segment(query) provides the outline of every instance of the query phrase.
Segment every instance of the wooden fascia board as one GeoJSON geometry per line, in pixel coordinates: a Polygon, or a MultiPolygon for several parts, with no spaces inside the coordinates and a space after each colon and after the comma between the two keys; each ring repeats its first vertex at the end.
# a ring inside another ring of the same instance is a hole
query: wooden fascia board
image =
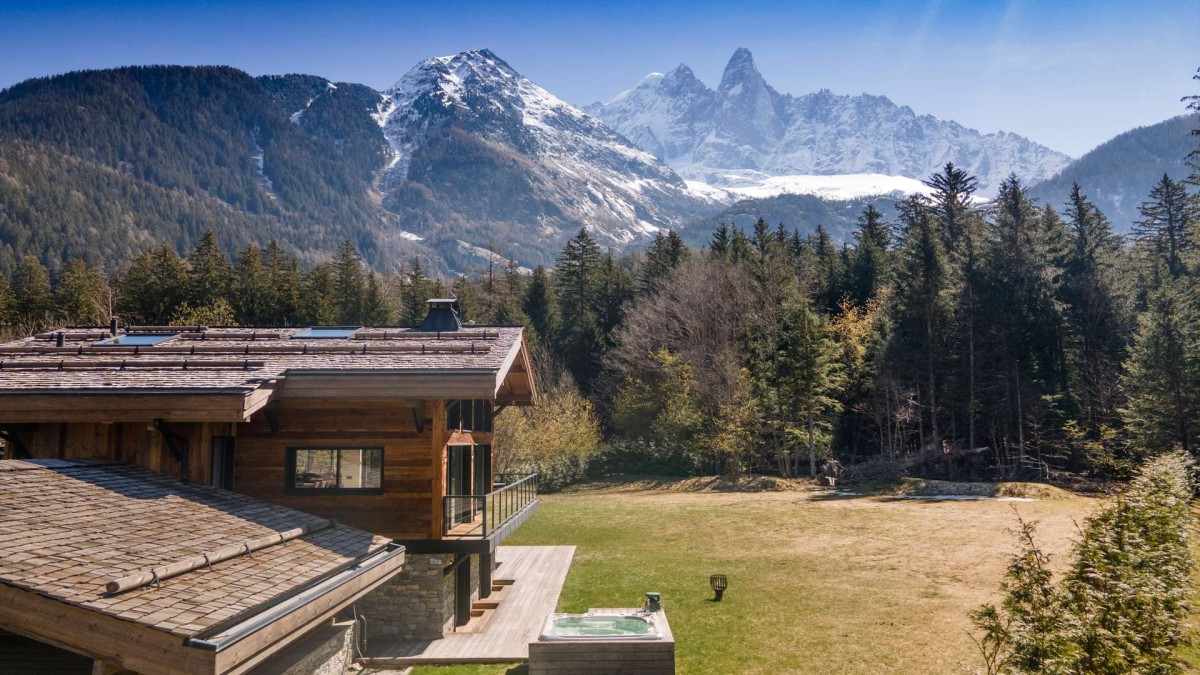
{"type": "Polygon", "coordinates": [[[254,393],[243,390],[202,392],[137,390],[94,392],[76,390],[60,392],[12,393],[0,394],[0,423],[77,422],[135,422],[153,419],[182,422],[242,422],[248,415],[247,410],[254,393]]]}
{"type": "Polygon", "coordinates": [[[147,675],[178,673],[204,675],[217,673],[214,653],[187,647],[180,636],[43,596],[37,593],[0,583],[0,627],[11,632],[87,655],[147,675]]]}
{"type": "Polygon", "coordinates": [[[516,340],[496,374],[495,386],[491,398],[498,400],[502,399],[501,391],[505,386],[510,374],[516,374],[523,375],[527,380],[530,393],[528,399],[530,404],[536,403],[536,386],[531,361],[528,356],[528,352],[523,332],[520,339],[516,340]],[[522,373],[512,373],[513,365],[520,359],[523,369],[522,373]]]}
{"type": "Polygon", "coordinates": [[[333,592],[325,593],[225,649],[215,652],[218,673],[233,675],[247,672],[320,624],[330,619],[339,611],[381,585],[402,569],[406,556],[402,553],[369,570],[340,586],[333,592]]]}

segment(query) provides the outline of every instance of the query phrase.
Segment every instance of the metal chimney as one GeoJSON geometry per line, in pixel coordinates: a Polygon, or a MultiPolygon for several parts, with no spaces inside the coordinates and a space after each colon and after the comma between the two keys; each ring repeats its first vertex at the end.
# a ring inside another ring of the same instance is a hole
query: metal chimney
{"type": "Polygon", "coordinates": [[[435,298],[427,300],[428,312],[418,329],[422,332],[455,332],[461,330],[462,324],[457,312],[457,300],[453,298],[435,298]]]}

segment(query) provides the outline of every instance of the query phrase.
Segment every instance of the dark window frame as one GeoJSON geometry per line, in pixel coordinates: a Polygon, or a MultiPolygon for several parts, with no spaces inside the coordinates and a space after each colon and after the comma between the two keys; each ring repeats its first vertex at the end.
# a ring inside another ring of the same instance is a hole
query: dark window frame
{"type": "Polygon", "coordinates": [[[456,432],[471,433],[492,433],[494,429],[494,409],[493,402],[489,399],[447,399],[445,403],[447,415],[447,431],[452,433],[456,432]]]}
{"type": "Polygon", "coordinates": [[[379,495],[385,493],[383,488],[385,451],[383,446],[304,446],[288,447],[286,451],[285,472],[284,480],[285,493],[291,495],[379,495]],[[380,487],[345,488],[339,487],[313,488],[295,487],[295,475],[298,452],[307,450],[330,450],[339,452],[344,450],[379,451],[380,487]]]}

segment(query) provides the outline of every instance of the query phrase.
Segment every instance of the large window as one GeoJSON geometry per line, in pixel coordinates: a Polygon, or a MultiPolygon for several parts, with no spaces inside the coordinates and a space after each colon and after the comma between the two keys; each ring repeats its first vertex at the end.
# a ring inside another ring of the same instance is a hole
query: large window
{"type": "Polygon", "coordinates": [[[296,493],[382,493],[382,470],[383,448],[288,448],[287,491],[296,493]]]}
{"type": "Polygon", "coordinates": [[[492,432],[492,424],[493,410],[491,401],[482,399],[472,400],[466,399],[464,400],[451,400],[446,402],[447,412],[447,430],[452,431],[477,432],[492,432]]]}

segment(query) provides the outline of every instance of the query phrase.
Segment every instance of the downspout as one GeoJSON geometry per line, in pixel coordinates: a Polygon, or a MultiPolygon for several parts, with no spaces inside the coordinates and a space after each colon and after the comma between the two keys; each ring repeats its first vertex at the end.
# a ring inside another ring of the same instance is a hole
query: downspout
{"type": "Polygon", "coordinates": [[[190,443],[188,438],[167,428],[162,419],[154,419],[153,424],[154,428],[162,435],[173,457],[180,465],[180,481],[189,483],[190,443]]]}

